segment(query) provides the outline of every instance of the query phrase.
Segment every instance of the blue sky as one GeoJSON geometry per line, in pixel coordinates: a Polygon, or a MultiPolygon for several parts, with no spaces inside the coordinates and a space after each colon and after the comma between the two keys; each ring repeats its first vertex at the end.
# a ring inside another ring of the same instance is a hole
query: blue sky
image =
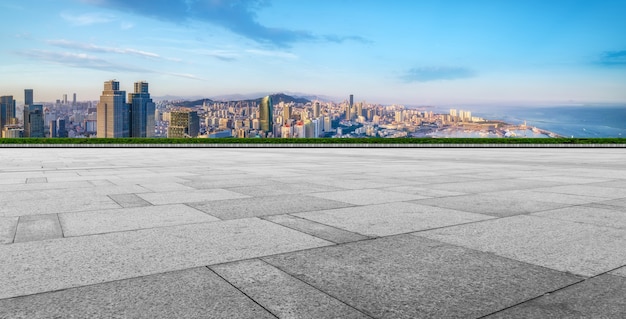
{"type": "Polygon", "coordinates": [[[550,0],[426,0],[404,1],[344,0],[79,0],[5,0],[0,5],[3,16],[0,52],[0,95],[12,94],[21,102],[24,88],[34,88],[36,101],[49,101],[77,92],[79,100],[97,99],[106,80],[118,78],[123,89],[130,90],[134,81],[147,80],[153,96],[171,95],[212,97],[226,94],[264,92],[291,92],[322,95],[343,99],[353,93],[357,101],[419,105],[510,104],[552,104],[598,102],[626,102],[626,0],[550,0]]]}

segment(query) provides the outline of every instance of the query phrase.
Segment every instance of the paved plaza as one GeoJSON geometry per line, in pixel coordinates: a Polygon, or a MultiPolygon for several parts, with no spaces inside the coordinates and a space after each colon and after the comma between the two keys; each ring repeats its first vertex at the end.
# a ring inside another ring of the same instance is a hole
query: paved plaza
{"type": "Polygon", "coordinates": [[[300,149],[248,148],[149,149],[75,148],[17,149],[1,148],[0,157],[0,318],[515,318],[626,318],[626,149],[494,148],[456,149],[300,149]]]}

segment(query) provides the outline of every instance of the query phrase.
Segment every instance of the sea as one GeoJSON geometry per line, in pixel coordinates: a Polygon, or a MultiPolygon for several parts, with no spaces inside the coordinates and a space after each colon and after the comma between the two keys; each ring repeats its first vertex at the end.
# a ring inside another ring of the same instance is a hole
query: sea
{"type": "Polygon", "coordinates": [[[532,106],[504,106],[500,107],[488,106],[457,108],[472,111],[472,115],[491,120],[500,120],[512,124],[522,124],[526,122],[527,126],[534,127],[552,132],[564,137],[591,138],[622,137],[626,138],[626,105],[613,105],[609,106],[597,105],[587,105],[583,106],[552,106],[548,107],[532,106]]]}

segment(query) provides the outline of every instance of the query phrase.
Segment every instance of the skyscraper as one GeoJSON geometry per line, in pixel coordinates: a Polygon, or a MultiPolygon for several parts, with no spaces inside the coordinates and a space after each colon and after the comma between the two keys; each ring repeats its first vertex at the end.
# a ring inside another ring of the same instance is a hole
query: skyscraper
{"type": "Polygon", "coordinates": [[[43,105],[25,105],[24,108],[24,137],[45,137],[44,128],[44,122],[43,105]]]}
{"type": "Polygon", "coordinates": [[[33,89],[25,89],[25,100],[24,105],[26,106],[33,105],[34,103],[33,93],[33,89]]]}
{"type": "Polygon", "coordinates": [[[3,129],[5,125],[13,124],[17,124],[15,119],[16,115],[15,101],[12,96],[0,96],[0,129],[3,129]]]}
{"type": "Polygon", "coordinates": [[[148,83],[141,81],[139,82],[135,82],[134,87],[134,93],[128,93],[128,99],[130,106],[130,137],[154,137],[155,123],[155,105],[150,97],[148,89],[148,83]]]}
{"type": "Polygon", "coordinates": [[[273,104],[272,100],[270,96],[267,96],[262,99],[259,107],[260,113],[259,122],[260,120],[260,130],[269,133],[273,132],[273,104]]]}
{"type": "Polygon", "coordinates": [[[354,103],[354,96],[351,94],[349,98],[349,104],[350,108],[352,108],[354,103]]]}
{"type": "Polygon", "coordinates": [[[292,113],[292,110],[290,105],[284,105],[283,112],[283,121],[284,123],[288,123],[288,121],[291,117],[292,113]]]}
{"type": "Polygon", "coordinates": [[[178,109],[180,110],[171,111],[170,118],[170,123],[168,127],[167,136],[169,138],[178,138],[193,137],[197,137],[199,133],[199,118],[196,112],[189,109],[178,109]]]}
{"type": "Polygon", "coordinates": [[[313,103],[313,118],[317,118],[320,117],[321,111],[321,107],[320,102],[317,101],[313,103]]]}
{"type": "Polygon", "coordinates": [[[100,98],[100,101],[97,106],[97,138],[108,138],[129,137],[129,113],[128,106],[125,100],[125,91],[119,91],[119,82],[115,80],[112,80],[104,82],[104,89],[100,98]]]}

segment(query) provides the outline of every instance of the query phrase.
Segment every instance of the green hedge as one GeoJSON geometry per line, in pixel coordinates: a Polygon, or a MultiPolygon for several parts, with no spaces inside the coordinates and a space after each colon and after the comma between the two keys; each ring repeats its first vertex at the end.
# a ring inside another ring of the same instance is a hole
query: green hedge
{"type": "Polygon", "coordinates": [[[0,144],[626,144],[626,138],[399,138],[395,139],[377,138],[346,138],[342,139],[332,138],[307,138],[275,139],[249,138],[245,139],[231,138],[203,139],[179,139],[157,138],[112,138],[106,139],[90,138],[0,138],[0,144]]]}

